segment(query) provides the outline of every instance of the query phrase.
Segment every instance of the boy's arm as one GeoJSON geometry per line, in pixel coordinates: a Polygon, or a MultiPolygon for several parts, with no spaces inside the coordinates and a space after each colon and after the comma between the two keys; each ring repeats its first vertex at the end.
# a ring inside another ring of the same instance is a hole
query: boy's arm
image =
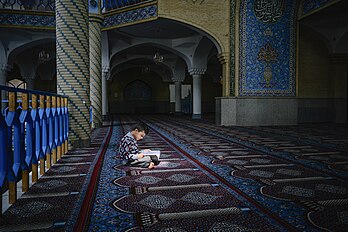
{"type": "Polygon", "coordinates": [[[125,158],[129,160],[130,159],[137,160],[135,159],[141,158],[143,158],[138,156],[138,150],[137,146],[124,140],[125,141],[121,141],[119,151],[120,155],[125,158]]]}

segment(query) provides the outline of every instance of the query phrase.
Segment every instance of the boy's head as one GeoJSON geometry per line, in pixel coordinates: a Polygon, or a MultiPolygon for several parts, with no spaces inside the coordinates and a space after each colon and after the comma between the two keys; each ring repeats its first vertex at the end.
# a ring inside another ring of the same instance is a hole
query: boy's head
{"type": "Polygon", "coordinates": [[[141,122],[138,123],[133,127],[132,134],[134,138],[138,141],[138,140],[142,140],[145,136],[145,135],[149,133],[149,129],[147,125],[145,123],[141,122]]]}

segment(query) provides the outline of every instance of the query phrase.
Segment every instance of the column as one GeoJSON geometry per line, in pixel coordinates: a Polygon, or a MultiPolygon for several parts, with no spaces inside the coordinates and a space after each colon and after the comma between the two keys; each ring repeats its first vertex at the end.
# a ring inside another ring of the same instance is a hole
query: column
{"type": "Polygon", "coordinates": [[[101,28],[103,20],[102,16],[96,15],[98,14],[94,14],[89,16],[89,35],[90,35],[89,39],[90,59],[90,98],[92,107],[93,117],[92,128],[97,128],[102,126],[102,78],[101,55],[101,28]]]}
{"type": "Polygon", "coordinates": [[[182,88],[181,81],[175,81],[175,114],[181,114],[182,111],[181,106],[181,96],[182,88]]]}
{"type": "Polygon", "coordinates": [[[4,85],[6,85],[6,81],[7,71],[9,71],[9,66],[6,64],[0,64],[0,85],[6,86],[4,85]]]}
{"type": "Polygon", "coordinates": [[[201,119],[201,75],[199,74],[194,74],[192,75],[193,81],[193,113],[192,118],[195,119],[201,119]]]}
{"type": "Polygon", "coordinates": [[[23,81],[24,79],[27,85],[26,88],[32,90],[34,89],[34,78],[36,77],[31,74],[22,74],[23,81]]]}
{"type": "Polygon", "coordinates": [[[32,90],[34,90],[34,79],[26,79],[27,85],[27,89],[32,90]]]}
{"type": "Polygon", "coordinates": [[[68,96],[69,98],[68,106],[69,114],[69,139],[70,147],[88,147],[90,143],[89,106],[90,108],[90,88],[89,84],[90,80],[89,65],[89,34],[88,25],[89,21],[88,14],[88,1],[62,0],[56,0],[56,38],[57,60],[57,93],[68,96]]]}
{"type": "Polygon", "coordinates": [[[347,116],[348,112],[348,104],[347,100],[348,94],[348,53],[333,53],[329,55],[330,61],[329,72],[330,70],[330,82],[332,85],[333,90],[334,112],[334,123],[346,123],[348,118],[347,116]]]}
{"type": "Polygon", "coordinates": [[[108,120],[108,103],[107,86],[107,82],[109,75],[109,67],[105,66],[103,67],[102,78],[102,116],[103,120],[108,120]]]}
{"type": "Polygon", "coordinates": [[[189,72],[192,76],[193,82],[193,113],[192,118],[195,119],[201,119],[201,80],[202,76],[205,72],[205,70],[201,69],[191,69],[193,70],[189,70],[189,72]]]}
{"type": "MultiPolygon", "coordinates": [[[[7,72],[9,71],[10,67],[9,65],[5,64],[0,64],[0,85],[6,86],[6,82],[7,72]]],[[[1,97],[0,99],[3,100],[7,99],[7,92],[5,91],[1,91],[1,97]]],[[[8,103],[1,103],[1,107],[0,110],[6,108],[7,104],[8,103]]]]}
{"type": "Polygon", "coordinates": [[[231,92],[233,96],[235,92],[234,87],[234,82],[231,83],[230,76],[230,61],[229,54],[219,54],[217,57],[219,61],[222,66],[222,96],[225,97],[232,95],[231,94],[231,92]]]}

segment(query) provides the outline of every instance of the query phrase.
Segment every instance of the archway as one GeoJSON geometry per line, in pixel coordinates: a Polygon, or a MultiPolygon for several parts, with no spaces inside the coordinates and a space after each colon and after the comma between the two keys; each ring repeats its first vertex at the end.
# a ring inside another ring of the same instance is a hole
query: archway
{"type": "MultiPolygon", "coordinates": [[[[138,70],[148,70],[156,75],[158,80],[164,88],[168,94],[171,85],[175,83],[181,85],[193,85],[192,74],[200,75],[202,86],[202,94],[201,99],[202,109],[202,113],[214,113],[215,109],[215,97],[222,96],[221,83],[222,69],[221,65],[216,57],[221,52],[221,48],[218,42],[201,30],[177,21],[160,18],[159,19],[145,23],[128,26],[108,31],[110,58],[111,78],[113,83],[118,81],[115,79],[126,78],[123,73],[126,68],[130,72],[138,70]],[[157,54],[162,57],[161,61],[157,62],[153,59],[155,54],[157,54]],[[183,67],[177,64],[183,62],[183,67]]],[[[167,97],[165,107],[166,111],[153,110],[154,113],[169,113],[172,106],[168,107],[169,101],[169,97],[167,97]]],[[[110,94],[109,104],[113,106],[112,99],[115,97],[110,94]]],[[[113,93],[117,91],[109,86],[109,91],[113,93]]],[[[154,94],[157,92],[154,87],[150,84],[154,94]]]]}
{"type": "Polygon", "coordinates": [[[168,113],[170,108],[169,99],[169,93],[168,82],[163,82],[161,76],[157,73],[151,70],[152,69],[146,70],[141,66],[136,67],[130,67],[115,74],[109,82],[108,88],[109,110],[110,114],[145,114],[168,113]]]}
{"type": "Polygon", "coordinates": [[[347,121],[347,117],[348,105],[347,101],[348,93],[348,82],[347,78],[348,72],[347,68],[348,60],[348,36],[346,36],[348,31],[348,17],[345,11],[348,6],[348,1],[339,1],[333,4],[320,3],[316,9],[306,9],[303,0],[299,12],[299,24],[298,61],[298,117],[299,123],[314,122],[334,122],[339,123],[347,121]]]}

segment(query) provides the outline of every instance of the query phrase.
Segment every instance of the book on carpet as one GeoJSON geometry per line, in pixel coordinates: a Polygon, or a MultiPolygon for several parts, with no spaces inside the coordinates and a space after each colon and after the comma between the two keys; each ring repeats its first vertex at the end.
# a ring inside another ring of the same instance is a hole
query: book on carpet
{"type": "Polygon", "coordinates": [[[160,156],[160,150],[142,150],[141,153],[143,153],[146,157],[146,155],[150,156],[151,155],[156,155],[159,160],[160,156]]]}

